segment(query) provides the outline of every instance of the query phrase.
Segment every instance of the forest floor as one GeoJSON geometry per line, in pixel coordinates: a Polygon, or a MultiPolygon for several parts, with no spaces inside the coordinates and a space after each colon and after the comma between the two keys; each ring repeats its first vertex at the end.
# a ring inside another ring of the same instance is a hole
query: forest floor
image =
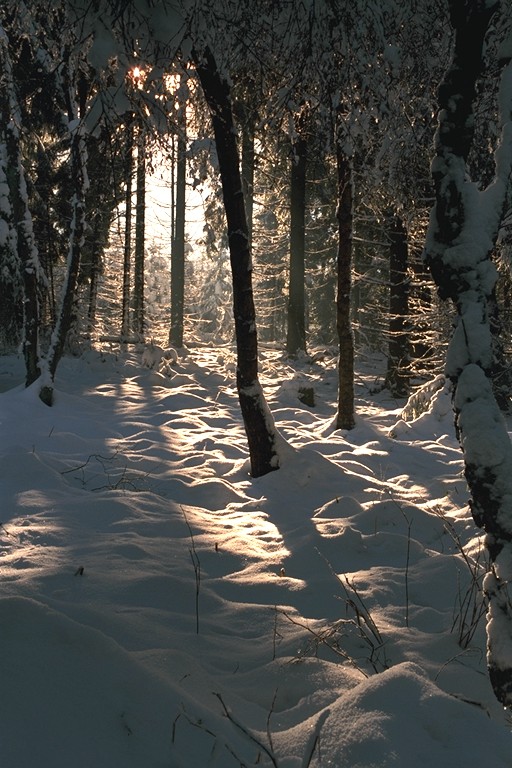
{"type": "Polygon", "coordinates": [[[442,389],[421,417],[405,422],[401,417],[405,403],[392,400],[386,390],[371,394],[382,374],[382,360],[368,360],[357,369],[357,426],[349,432],[332,430],[336,398],[336,363],[332,356],[290,364],[276,348],[262,350],[261,379],[279,429],[287,441],[280,470],[253,480],[234,384],[233,349],[196,346],[159,372],[142,366],[142,349],[126,354],[94,351],[62,362],[56,381],[56,404],[49,409],[39,401],[35,388],[23,389],[22,361],[17,356],[0,356],[0,763],[3,768],[265,768],[403,768],[512,766],[511,719],[493,697],[485,666],[485,622],[480,588],[487,561],[468,509],[461,455],[454,434],[449,394],[442,389]],[[300,386],[314,387],[316,406],[305,406],[297,397],[300,386]]]}

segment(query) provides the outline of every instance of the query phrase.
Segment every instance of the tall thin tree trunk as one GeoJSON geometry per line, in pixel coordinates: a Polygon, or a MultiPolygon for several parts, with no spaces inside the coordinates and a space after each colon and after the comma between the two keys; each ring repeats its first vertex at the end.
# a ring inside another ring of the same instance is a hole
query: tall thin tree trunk
{"type": "Polygon", "coordinates": [[[418,258],[414,255],[409,264],[413,274],[410,292],[410,299],[415,311],[415,319],[411,329],[411,340],[410,349],[411,357],[414,361],[414,368],[417,373],[432,369],[434,365],[435,348],[433,342],[433,330],[428,320],[428,316],[432,309],[432,283],[428,268],[422,258],[418,258]]]}
{"type": "Polygon", "coordinates": [[[86,203],[85,198],[88,186],[87,165],[87,154],[84,125],[79,120],[79,115],[72,91],[74,83],[71,63],[68,58],[64,64],[64,92],[68,105],[68,119],[71,137],[70,159],[71,171],[70,175],[74,186],[72,201],[72,215],[70,228],[66,276],[62,289],[60,307],[57,314],[49,348],[44,358],[43,373],[39,398],[50,407],[53,403],[54,376],[64,351],[66,340],[74,318],[77,285],[83,245],[85,238],[86,203]]]}
{"type": "Polygon", "coordinates": [[[40,364],[39,334],[40,320],[39,285],[42,275],[33,233],[32,219],[28,205],[28,198],[20,145],[21,114],[14,86],[12,66],[8,48],[8,37],[0,24],[0,70],[2,74],[0,81],[0,125],[5,137],[7,156],[7,180],[17,243],[17,252],[23,284],[23,352],[26,369],[26,387],[37,381],[41,373],[40,364]]]}
{"type": "Polygon", "coordinates": [[[252,250],[253,224],[254,194],[255,150],[255,130],[257,115],[255,110],[244,102],[238,108],[241,130],[241,165],[242,179],[250,247],[252,250]]]}
{"type": "Polygon", "coordinates": [[[0,295],[2,299],[0,303],[0,344],[6,347],[17,348],[21,340],[21,334],[23,327],[23,289],[20,265],[17,250],[17,241],[10,193],[7,180],[8,176],[8,162],[3,111],[1,104],[2,97],[0,94],[0,295]]]}
{"type": "Polygon", "coordinates": [[[392,395],[399,398],[406,397],[409,392],[409,369],[410,361],[408,325],[409,311],[408,245],[407,238],[407,231],[402,220],[397,214],[391,213],[387,218],[387,232],[390,243],[389,252],[390,274],[389,281],[390,286],[389,297],[389,331],[387,373],[385,383],[392,395]]]}
{"type": "Polygon", "coordinates": [[[196,68],[211,115],[221,178],[228,231],[228,236],[233,283],[233,302],[237,351],[237,387],[243,419],[248,441],[252,475],[257,478],[279,467],[279,459],[277,445],[278,435],[258,378],[258,357],[257,334],[252,282],[252,269],[248,230],[229,86],[219,73],[212,53],[207,50],[200,54],[196,52],[194,56],[196,68]]]}
{"type": "Polygon", "coordinates": [[[124,250],[122,286],[121,338],[127,338],[130,333],[130,300],[131,278],[132,232],[132,199],[133,177],[133,147],[134,143],[133,128],[133,115],[128,114],[126,118],[126,123],[125,130],[126,136],[125,159],[125,182],[126,186],[125,195],[125,217],[124,250]]]}
{"type": "Polygon", "coordinates": [[[186,212],[186,105],[182,104],[179,109],[176,163],[175,227],[171,255],[171,320],[169,336],[169,343],[179,348],[183,347],[184,329],[185,264],[185,234],[186,212]]]}
{"type": "Polygon", "coordinates": [[[145,236],[145,218],[146,206],[145,202],[146,180],[146,140],[144,127],[139,125],[137,140],[136,190],[136,210],[135,233],[134,264],[134,286],[133,293],[134,297],[133,306],[134,311],[133,324],[133,329],[136,335],[142,339],[144,335],[144,316],[145,312],[144,301],[145,236]]]}
{"type": "Polygon", "coordinates": [[[98,223],[99,216],[97,216],[91,259],[90,281],[89,288],[88,315],[87,318],[89,335],[92,335],[96,320],[96,312],[97,306],[99,278],[101,271],[101,249],[98,232],[100,226],[98,223]]]}
{"type": "Polygon", "coordinates": [[[432,167],[436,199],[426,244],[426,257],[441,296],[453,300],[457,311],[457,324],[448,350],[447,373],[453,383],[456,430],[464,456],[465,474],[471,495],[471,510],[476,524],[486,532],[485,540],[491,560],[491,569],[484,579],[484,589],[489,600],[487,629],[488,645],[487,660],[491,682],[496,696],[504,706],[512,707],[512,604],[510,591],[512,552],[512,444],[492,391],[492,375],[494,362],[490,307],[497,273],[490,257],[508,200],[512,170],[510,147],[512,132],[512,63],[510,54],[503,63],[500,99],[503,145],[496,154],[496,174],[492,184],[482,190],[468,179],[467,160],[474,136],[474,102],[477,80],[481,71],[484,40],[491,19],[499,4],[473,0],[463,3],[451,0],[450,7],[452,24],[455,30],[455,43],[453,60],[439,88],[439,124],[436,139],[436,155],[432,167]]]}
{"type": "Polygon", "coordinates": [[[336,429],[352,429],[355,425],[354,392],[354,344],[350,312],[352,256],[353,208],[353,184],[351,160],[346,156],[337,141],[338,204],[337,208],[338,230],[336,322],[339,347],[338,370],[338,403],[336,421],[336,429]]]}
{"type": "Polygon", "coordinates": [[[489,301],[489,309],[493,348],[492,384],[494,395],[502,413],[509,415],[512,411],[512,371],[509,358],[505,349],[503,328],[496,293],[494,289],[489,301]]]}
{"type": "Polygon", "coordinates": [[[293,146],[293,152],[291,162],[290,185],[290,245],[287,336],[286,348],[288,355],[293,356],[306,351],[305,300],[305,230],[306,196],[307,143],[305,138],[299,137],[293,146]]]}

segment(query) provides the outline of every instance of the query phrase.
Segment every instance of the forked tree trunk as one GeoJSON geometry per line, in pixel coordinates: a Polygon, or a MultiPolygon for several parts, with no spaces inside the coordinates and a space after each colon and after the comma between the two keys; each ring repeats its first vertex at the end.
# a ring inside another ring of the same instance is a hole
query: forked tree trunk
{"type": "Polygon", "coordinates": [[[451,0],[451,18],[455,31],[454,58],[439,89],[439,123],[436,141],[436,155],[432,168],[436,198],[427,240],[426,257],[441,296],[455,302],[458,320],[448,352],[447,373],[453,383],[456,431],[464,454],[465,474],[471,494],[471,507],[474,520],[487,534],[485,539],[491,561],[491,571],[485,576],[484,589],[489,600],[487,629],[489,674],[496,697],[506,706],[512,706],[512,605],[510,591],[512,555],[512,447],[505,424],[493,395],[491,382],[494,362],[490,307],[496,280],[496,273],[491,254],[506,207],[512,169],[512,64],[509,56],[504,62],[500,98],[502,129],[502,145],[496,155],[496,172],[494,182],[483,190],[468,180],[467,158],[473,139],[473,103],[482,63],[482,48],[490,20],[499,5],[478,0],[451,0]]]}
{"type": "Polygon", "coordinates": [[[336,424],[336,429],[352,429],[355,425],[354,392],[354,342],[351,324],[350,302],[351,294],[352,246],[353,216],[353,184],[351,160],[345,155],[337,142],[338,203],[337,209],[338,229],[336,320],[339,347],[338,370],[338,402],[336,424]]]}
{"type": "Polygon", "coordinates": [[[211,115],[214,132],[225,207],[233,284],[233,302],[237,351],[237,387],[243,419],[248,441],[252,476],[258,477],[278,468],[277,432],[258,378],[258,350],[254,300],[253,296],[251,255],[238,153],[229,86],[219,73],[212,52],[208,50],[201,53],[195,52],[194,57],[195,65],[211,115]]]}

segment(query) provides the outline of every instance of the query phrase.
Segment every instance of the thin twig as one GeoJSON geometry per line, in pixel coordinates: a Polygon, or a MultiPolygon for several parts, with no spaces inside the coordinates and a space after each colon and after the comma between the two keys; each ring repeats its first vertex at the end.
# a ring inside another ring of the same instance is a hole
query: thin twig
{"type": "Polygon", "coordinates": [[[319,716],[315,724],[313,732],[311,733],[305,746],[305,750],[301,766],[301,768],[310,768],[314,753],[319,743],[321,730],[326,720],[330,713],[330,709],[325,709],[319,716]]]}
{"type": "Polygon", "coordinates": [[[335,654],[344,660],[349,662],[357,671],[367,678],[368,674],[362,669],[358,665],[353,658],[352,658],[336,644],[332,644],[328,642],[333,635],[334,631],[342,624],[344,625],[347,623],[354,626],[354,622],[350,620],[336,622],[334,625],[330,626],[328,632],[322,634],[312,629],[306,624],[295,619],[288,614],[283,610],[281,610],[282,615],[291,623],[304,629],[314,637],[318,645],[325,645],[335,654]]]}
{"type": "Polygon", "coordinates": [[[261,749],[268,757],[275,768],[280,768],[273,753],[266,745],[262,743],[260,739],[255,735],[246,727],[237,721],[236,719],[228,709],[220,693],[213,693],[219,700],[224,711],[225,716],[232,722],[235,727],[261,749]]]}
{"type": "Polygon", "coordinates": [[[189,549],[190,558],[194,569],[196,590],[195,588],[195,604],[196,626],[196,634],[199,634],[199,597],[201,578],[201,570],[200,561],[195,546],[195,542],[191,527],[188,520],[186,513],[182,505],[180,505],[189,533],[189,535],[191,542],[191,546],[189,549]]]}
{"type": "Polygon", "coordinates": [[[274,750],[272,735],[270,727],[270,720],[273,713],[278,692],[278,688],[276,688],[267,717],[266,728],[267,737],[271,751],[273,752],[274,750]]]}

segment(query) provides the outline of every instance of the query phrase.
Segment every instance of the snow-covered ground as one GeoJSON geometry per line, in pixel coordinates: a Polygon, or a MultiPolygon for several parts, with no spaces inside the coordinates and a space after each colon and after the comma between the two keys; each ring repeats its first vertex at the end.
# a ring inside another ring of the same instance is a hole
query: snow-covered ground
{"type": "Polygon", "coordinates": [[[20,359],[0,357],[0,768],[228,768],[277,766],[281,768],[443,768],[512,765],[510,719],[494,699],[485,668],[485,632],[479,588],[486,560],[468,511],[461,457],[454,435],[448,395],[442,391],[430,411],[411,422],[400,421],[402,404],[369,390],[380,371],[367,365],[357,379],[357,427],[349,433],[332,432],[336,387],[335,360],[289,366],[274,349],[262,354],[262,380],[279,429],[289,442],[280,470],[257,480],[249,477],[246,444],[233,382],[233,351],[196,347],[160,372],[142,366],[142,349],[125,355],[95,352],[62,362],[57,378],[56,405],[50,409],[39,403],[35,389],[23,389],[20,359]],[[316,407],[306,407],[296,397],[301,384],[315,387],[316,407]]]}

